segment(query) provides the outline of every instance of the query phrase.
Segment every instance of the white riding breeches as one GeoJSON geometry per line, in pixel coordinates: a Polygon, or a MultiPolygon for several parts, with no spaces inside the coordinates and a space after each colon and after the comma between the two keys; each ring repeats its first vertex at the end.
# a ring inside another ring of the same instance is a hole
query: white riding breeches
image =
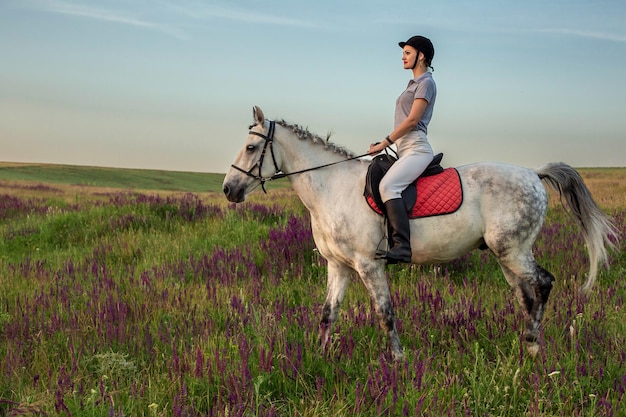
{"type": "Polygon", "coordinates": [[[392,199],[401,198],[402,191],[418,177],[421,175],[433,159],[434,153],[429,143],[425,132],[421,131],[412,131],[399,139],[395,142],[398,152],[398,159],[391,167],[380,182],[379,188],[383,203],[392,199]]]}

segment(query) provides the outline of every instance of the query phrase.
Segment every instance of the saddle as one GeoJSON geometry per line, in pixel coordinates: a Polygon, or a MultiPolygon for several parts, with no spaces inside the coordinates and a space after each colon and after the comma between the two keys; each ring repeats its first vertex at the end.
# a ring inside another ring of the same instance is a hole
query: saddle
{"type": "MultiPolygon", "coordinates": [[[[414,218],[453,213],[460,207],[463,197],[461,182],[457,170],[453,168],[444,169],[440,164],[444,154],[439,152],[433,159],[424,172],[401,193],[409,218],[414,218]]],[[[364,192],[364,196],[369,206],[377,213],[386,216],[384,205],[380,196],[379,185],[383,177],[397,159],[393,156],[385,153],[377,156],[373,159],[368,169],[364,192]]]]}

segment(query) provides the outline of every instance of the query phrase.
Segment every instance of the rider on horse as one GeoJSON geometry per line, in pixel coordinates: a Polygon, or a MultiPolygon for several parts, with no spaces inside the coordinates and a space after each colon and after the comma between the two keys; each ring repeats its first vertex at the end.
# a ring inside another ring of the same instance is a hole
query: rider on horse
{"type": "Polygon", "coordinates": [[[393,245],[389,251],[378,251],[375,257],[379,259],[386,259],[389,264],[401,262],[407,263],[411,262],[411,253],[409,219],[406,208],[401,196],[403,190],[424,172],[433,159],[433,151],[427,139],[427,127],[431,119],[436,97],[436,85],[429,70],[434,54],[434,48],[430,40],[422,36],[413,36],[405,42],[400,42],[399,46],[403,49],[404,68],[412,70],[414,78],[410,80],[406,89],[398,98],[396,102],[394,130],[381,142],[370,146],[368,153],[374,155],[395,143],[397,147],[399,159],[394,163],[380,183],[380,191],[390,228],[393,245]]]}

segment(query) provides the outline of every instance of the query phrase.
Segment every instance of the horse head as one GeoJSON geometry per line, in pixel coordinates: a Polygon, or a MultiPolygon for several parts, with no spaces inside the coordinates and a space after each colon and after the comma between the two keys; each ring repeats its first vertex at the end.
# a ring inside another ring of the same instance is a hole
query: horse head
{"type": "Polygon", "coordinates": [[[275,178],[280,172],[280,161],[274,149],[274,122],[266,120],[262,110],[256,105],[253,109],[254,123],[251,127],[247,138],[226,175],[223,182],[223,191],[229,201],[237,203],[244,201],[247,195],[260,185],[263,187],[265,182],[275,178]]]}

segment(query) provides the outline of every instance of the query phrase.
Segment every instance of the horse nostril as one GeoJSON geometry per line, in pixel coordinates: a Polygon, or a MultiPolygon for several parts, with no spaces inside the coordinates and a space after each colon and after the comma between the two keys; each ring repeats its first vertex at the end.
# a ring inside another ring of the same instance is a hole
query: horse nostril
{"type": "Polygon", "coordinates": [[[224,185],[223,187],[223,191],[225,195],[229,195],[230,191],[230,187],[228,185],[224,185]]]}

